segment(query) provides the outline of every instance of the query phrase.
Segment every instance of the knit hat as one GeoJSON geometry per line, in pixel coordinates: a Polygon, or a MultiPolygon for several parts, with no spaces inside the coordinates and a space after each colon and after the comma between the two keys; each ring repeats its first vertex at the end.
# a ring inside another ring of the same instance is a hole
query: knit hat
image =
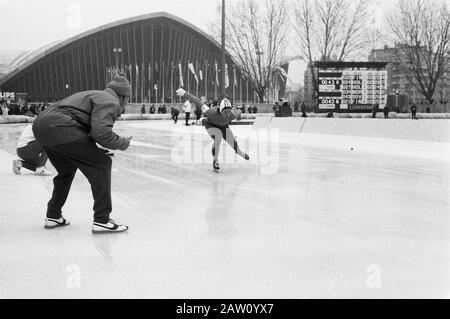
{"type": "Polygon", "coordinates": [[[221,102],[219,108],[221,114],[223,110],[227,108],[232,108],[231,102],[226,98],[224,98],[221,102]]]}
{"type": "Polygon", "coordinates": [[[120,96],[130,97],[132,93],[132,89],[130,84],[128,80],[126,78],[124,73],[120,73],[119,75],[115,76],[114,80],[111,82],[107,84],[106,88],[109,88],[113,90],[120,96]]]}

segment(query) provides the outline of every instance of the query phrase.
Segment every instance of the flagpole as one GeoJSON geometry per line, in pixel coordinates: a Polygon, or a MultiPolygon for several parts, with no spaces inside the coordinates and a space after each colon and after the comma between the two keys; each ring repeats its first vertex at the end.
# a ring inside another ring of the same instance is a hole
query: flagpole
{"type": "Polygon", "coordinates": [[[235,100],[236,100],[235,96],[235,92],[236,78],[236,74],[235,67],[233,64],[233,105],[235,105],[235,100]]]}
{"type": "MultiPolygon", "coordinates": [[[[190,73],[188,69],[187,76],[187,90],[190,94],[190,82],[189,75],[190,73]]],[[[188,59],[188,68],[189,70],[189,65],[190,61],[188,59]]]]}
{"type": "Polygon", "coordinates": [[[175,102],[173,96],[174,98],[174,94],[173,79],[174,65],[172,61],[171,66],[171,97],[170,99],[171,101],[173,105],[174,103],[175,102]]]}
{"type": "MultiPolygon", "coordinates": [[[[198,76],[197,75],[196,86],[196,96],[199,97],[199,84],[200,84],[198,76]]],[[[197,63],[196,63],[198,67],[198,62],[199,61],[196,61],[197,63]]],[[[195,68],[194,69],[195,71],[195,68]]]]}
{"type": "Polygon", "coordinates": [[[221,96],[225,95],[225,44],[225,26],[226,28],[225,21],[225,0],[222,0],[222,37],[221,58],[221,67],[222,71],[221,75],[220,92],[221,96]]]}
{"type": "Polygon", "coordinates": [[[248,90],[249,92],[248,87],[248,77],[246,80],[246,96],[247,104],[249,104],[249,94],[248,90]]]}
{"type": "Polygon", "coordinates": [[[145,66],[143,61],[141,64],[142,71],[141,69],[141,100],[143,104],[145,101],[144,97],[145,85],[145,66]]]}
{"type": "Polygon", "coordinates": [[[205,97],[208,101],[208,80],[207,82],[208,76],[207,77],[208,70],[208,62],[209,61],[205,60],[205,97]]]}
{"type": "MultiPolygon", "coordinates": [[[[133,87],[133,83],[132,68],[131,63],[128,68],[128,70],[130,74],[130,83],[131,87],[133,87]]],[[[131,92],[130,101],[132,104],[133,93],[132,89],[131,92]]]]}
{"type": "Polygon", "coordinates": [[[152,69],[149,61],[148,66],[148,103],[152,103],[152,69]]]}
{"type": "Polygon", "coordinates": [[[240,85],[239,84],[240,90],[240,103],[243,104],[242,89],[242,73],[240,79],[239,83],[240,85]]]}
{"type": "Polygon", "coordinates": [[[166,95],[165,91],[166,87],[165,79],[164,74],[164,62],[163,60],[162,67],[162,92],[161,96],[162,100],[161,103],[164,104],[166,95]]]}
{"type": "Polygon", "coordinates": [[[215,76],[216,74],[214,82],[215,82],[214,88],[215,90],[215,99],[219,98],[217,96],[217,86],[219,86],[220,85],[217,80],[218,80],[218,69],[217,60],[215,63],[215,76]]]}

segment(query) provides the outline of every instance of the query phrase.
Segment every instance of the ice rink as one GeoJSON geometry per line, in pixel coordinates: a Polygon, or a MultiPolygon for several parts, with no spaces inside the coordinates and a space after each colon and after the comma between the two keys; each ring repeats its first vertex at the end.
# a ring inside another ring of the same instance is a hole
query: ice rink
{"type": "Polygon", "coordinates": [[[450,298],[450,159],[449,144],[354,137],[283,133],[274,131],[255,132],[250,126],[231,127],[244,149],[250,153],[251,162],[235,158],[228,147],[219,173],[213,172],[209,138],[202,127],[187,127],[167,121],[116,122],[115,131],[122,135],[132,135],[136,143],[125,152],[115,152],[113,159],[113,218],[131,226],[127,234],[91,235],[93,197],[87,179],[78,171],[63,213],[72,222],[66,229],[44,230],[45,209],[52,191],[52,177],[37,177],[25,171],[19,176],[12,174],[11,163],[15,156],[15,144],[25,124],[0,125],[0,298],[289,298],[450,298]]]}

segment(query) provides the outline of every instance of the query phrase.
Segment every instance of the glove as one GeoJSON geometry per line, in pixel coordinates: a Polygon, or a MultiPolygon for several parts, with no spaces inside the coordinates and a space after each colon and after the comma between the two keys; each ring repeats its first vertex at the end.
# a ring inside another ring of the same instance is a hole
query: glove
{"type": "Polygon", "coordinates": [[[182,97],[183,96],[185,95],[186,91],[183,89],[181,88],[176,91],[177,95],[182,97]]]}
{"type": "Polygon", "coordinates": [[[131,136],[129,137],[124,137],[124,142],[125,140],[124,147],[120,150],[125,151],[130,145],[132,137],[131,136]]]}
{"type": "Polygon", "coordinates": [[[205,113],[209,110],[209,107],[207,105],[203,104],[202,107],[202,112],[205,113]]]}

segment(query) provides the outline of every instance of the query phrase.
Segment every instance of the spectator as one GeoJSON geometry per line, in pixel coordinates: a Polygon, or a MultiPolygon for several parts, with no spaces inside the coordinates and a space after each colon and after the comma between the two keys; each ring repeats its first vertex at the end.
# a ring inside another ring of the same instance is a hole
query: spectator
{"type": "Polygon", "coordinates": [[[27,104],[25,104],[20,107],[20,111],[19,114],[21,115],[25,115],[27,113],[28,109],[27,104]]]}
{"type": "Polygon", "coordinates": [[[417,110],[417,106],[416,108],[415,104],[412,104],[411,109],[412,119],[417,119],[416,114],[417,110]]]}
{"type": "Polygon", "coordinates": [[[303,101],[301,107],[302,117],[305,118],[307,117],[306,110],[306,106],[304,102],[303,101]]]}
{"type": "Polygon", "coordinates": [[[376,106],[373,106],[372,113],[372,118],[373,118],[375,119],[377,114],[378,106],[374,105],[376,106]]]}
{"type": "Polygon", "coordinates": [[[199,125],[200,124],[200,120],[202,116],[203,112],[201,108],[199,107],[195,107],[195,109],[194,113],[196,117],[195,125],[199,125]]]}
{"type": "Polygon", "coordinates": [[[9,109],[7,105],[6,104],[2,104],[1,107],[2,114],[5,116],[8,115],[9,109]]]}
{"type": "Polygon", "coordinates": [[[16,151],[17,155],[21,158],[13,161],[13,172],[20,176],[22,167],[34,172],[38,176],[48,176],[53,174],[44,167],[48,159],[47,155],[42,146],[38,144],[32,130],[32,124],[29,124],[24,130],[21,135],[18,141],[16,151]]]}
{"type": "Polygon", "coordinates": [[[176,124],[177,123],[180,111],[175,107],[172,107],[171,112],[172,120],[174,120],[174,124],[176,124]]]}
{"type": "Polygon", "coordinates": [[[155,108],[154,104],[152,104],[152,106],[150,108],[150,114],[155,114],[156,109],[155,108]]]}
{"type": "Polygon", "coordinates": [[[189,126],[189,123],[190,115],[192,111],[192,105],[189,99],[186,99],[185,104],[184,102],[183,110],[185,113],[185,125],[188,126],[189,126]]]}
{"type": "Polygon", "coordinates": [[[146,112],[145,105],[144,103],[141,109],[141,114],[145,114],[146,112]]]}
{"type": "Polygon", "coordinates": [[[386,119],[390,118],[389,117],[389,112],[390,110],[388,106],[386,105],[383,110],[385,120],[386,119]]]}
{"type": "Polygon", "coordinates": [[[164,103],[161,108],[161,114],[167,114],[167,109],[164,103]]]}
{"type": "Polygon", "coordinates": [[[280,116],[279,111],[280,113],[280,108],[279,103],[280,102],[276,101],[273,107],[273,109],[275,117],[279,117],[280,116]]]}
{"type": "Polygon", "coordinates": [[[255,106],[254,105],[252,110],[255,115],[258,111],[257,107],[255,106]]]}
{"type": "Polygon", "coordinates": [[[294,112],[297,113],[299,112],[299,105],[298,101],[295,101],[294,106],[294,112]]]}
{"type": "Polygon", "coordinates": [[[327,118],[334,118],[334,114],[333,111],[331,111],[327,114],[327,118]]]}
{"type": "Polygon", "coordinates": [[[248,112],[249,114],[253,113],[253,109],[252,106],[248,106],[248,112]]]}
{"type": "Polygon", "coordinates": [[[434,100],[430,100],[432,101],[428,103],[426,107],[426,113],[431,113],[431,106],[434,102],[434,100]]]}

